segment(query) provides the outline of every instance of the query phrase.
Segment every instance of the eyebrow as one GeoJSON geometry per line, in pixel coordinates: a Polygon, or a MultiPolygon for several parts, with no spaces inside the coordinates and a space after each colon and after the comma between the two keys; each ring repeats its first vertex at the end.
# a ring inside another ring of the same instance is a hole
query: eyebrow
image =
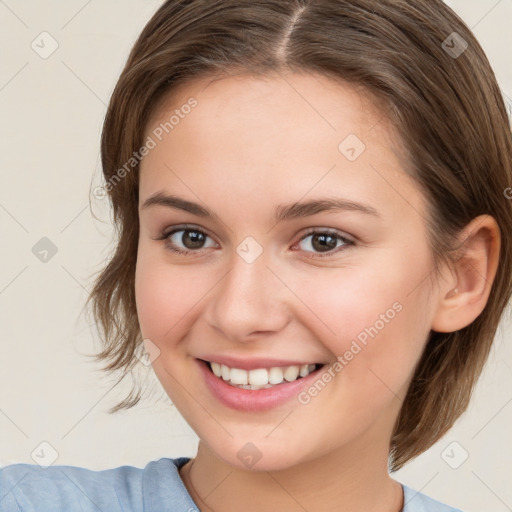
{"type": "MultiPolygon", "coordinates": [[[[287,205],[280,205],[276,208],[275,217],[276,222],[301,218],[309,216],[326,211],[333,210],[355,211],[380,218],[381,216],[377,210],[371,206],[351,201],[341,198],[331,197],[333,198],[323,198],[302,202],[298,202],[287,205]]],[[[143,210],[154,205],[158,205],[166,207],[185,211],[201,217],[212,218],[220,221],[219,217],[212,211],[209,208],[173,195],[168,195],[161,192],[157,192],[145,200],[140,209],[143,210]]]]}

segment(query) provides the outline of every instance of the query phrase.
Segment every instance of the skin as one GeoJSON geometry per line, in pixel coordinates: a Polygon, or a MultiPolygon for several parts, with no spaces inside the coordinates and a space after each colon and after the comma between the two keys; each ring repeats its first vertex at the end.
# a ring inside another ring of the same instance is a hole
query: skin
{"type": "Polygon", "coordinates": [[[403,505],[402,488],[387,472],[388,448],[395,420],[430,330],[451,331],[469,324],[484,308],[496,270],[499,250],[499,228],[490,216],[481,216],[466,227],[465,258],[435,277],[426,232],[427,203],[419,187],[405,172],[406,164],[394,149],[401,146],[391,126],[369,97],[347,85],[320,75],[291,74],[265,78],[243,75],[193,81],[175,90],[159,107],[147,126],[145,137],[193,95],[199,104],[147,154],[141,165],[139,201],[140,231],[136,275],[136,303],[142,333],[160,352],[152,367],[170,398],[200,438],[197,456],[179,472],[201,511],[270,510],[360,511],[399,512],[403,505]],[[207,353],[245,357],[270,357],[332,363],[346,352],[357,335],[373,324],[398,301],[402,308],[307,406],[295,399],[265,412],[240,412],[218,402],[208,391],[194,359],[207,353]],[[339,197],[373,206],[379,213],[379,218],[356,211],[332,210],[275,224],[273,217],[277,205],[323,197],[339,197]],[[210,208],[219,220],[159,205],[142,208],[143,202],[155,192],[169,193],[210,208]],[[185,256],[168,250],[161,232],[185,223],[208,234],[203,247],[196,249],[183,231],[171,238],[176,247],[197,252],[185,256]],[[341,239],[325,258],[306,232],[307,228],[330,229],[356,243],[346,246],[341,239]],[[367,148],[354,162],[346,158],[337,147],[350,134],[355,134],[367,148]],[[252,236],[264,251],[249,264],[235,250],[247,236],[252,236]],[[261,459],[250,469],[236,455],[248,441],[261,452],[261,459]]]}

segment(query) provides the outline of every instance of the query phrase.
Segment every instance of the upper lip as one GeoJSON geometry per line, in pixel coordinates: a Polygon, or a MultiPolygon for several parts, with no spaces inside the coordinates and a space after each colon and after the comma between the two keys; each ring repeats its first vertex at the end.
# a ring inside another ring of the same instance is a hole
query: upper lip
{"type": "Polygon", "coordinates": [[[306,360],[290,360],[270,358],[246,358],[242,359],[230,356],[225,356],[214,355],[210,356],[205,356],[199,359],[209,362],[215,362],[219,364],[223,364],[231,368],[243,369],[248,371],[255,369],[278,367],[297,366],[301,366],[307,364],[323,364],[316,361],[306,360]]]}

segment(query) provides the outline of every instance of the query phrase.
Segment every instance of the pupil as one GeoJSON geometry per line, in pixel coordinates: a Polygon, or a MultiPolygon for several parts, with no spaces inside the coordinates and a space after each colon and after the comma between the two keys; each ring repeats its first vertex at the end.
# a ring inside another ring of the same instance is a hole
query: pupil
{"type": "Polygon", "coordinates": [[[191,249],[196,248],[201,248],[201,247],[204,242],[204,235],[201,233],[196,232],[192,231],[187,231],[183,234],[182,239],[182,243],[183,241],[184,245],[191,249]],[[191,242],[190,244],[186,242],[187,236],[191,242]]]}
{"type": "Polygon", "coordinates": [[[317,234],[313,236],[312,243],[313,247],[321,252],[325,252],[336,247],[336,238],[330,235],[321,234],[317,234]],[[315,242],[319,242],[318,244],[315,242]]]}

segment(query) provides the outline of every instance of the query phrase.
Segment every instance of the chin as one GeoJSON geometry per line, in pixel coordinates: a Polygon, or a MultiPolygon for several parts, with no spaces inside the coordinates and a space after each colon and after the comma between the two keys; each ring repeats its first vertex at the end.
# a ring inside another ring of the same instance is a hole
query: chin
{"type": "Polygon", "coordinates": [[[279,471],[288,469],[316,458],[317,454],[311,448],[306,454],[304,443],[300,442],[296,444],[285,443],[281,440],[274,442],[269,439],[251,441],[238,439],[231,439],[219,447],[215,442],[208,445],[210,450],[214,452],[215,456],[222,460],[224,463],[241,470],[256,472],[279,471]]]}

